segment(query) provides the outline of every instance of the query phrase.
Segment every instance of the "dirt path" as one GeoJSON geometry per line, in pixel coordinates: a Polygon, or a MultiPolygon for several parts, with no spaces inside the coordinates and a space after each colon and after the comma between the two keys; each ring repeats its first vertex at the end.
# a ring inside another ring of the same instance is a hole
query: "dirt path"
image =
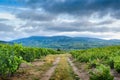
{"type": "Polygon", "coordinates": [[[43,76],[40,80],[49,80],[52,75],[54,71],[57,66],[58,62],[59,64],[60,58],[61,57],[58,57],[53,64],[53,65],[43,76]]]}
{"type": "Polygon", "coordinates": [[[88,75],[84,72],[80,71],[79,70],[75,65],[69,57],[68,60],[68,61],[73,69],[74,72],[77,76],[78,74],[78,77],[82,80],[89,80],[89,79],[88,75]]]}
{"type": "Polygon", "coordinates": [[[26,63],[21,63],[20,68],[26,68],[32,67],[36,66],[34,67],[44,65],[45,62],[41,60],[36,60],[28,64],[26,63]]]}
{"type": "Polygon", "coordinates": [[[111,70],[111,74],[114,75],[114,80],[120,80],[120,74],[118,74],[115,70],[111,70]]]}
{"type": "Polygon", "coordinates": [[[21,64],[19,70],[15,73],[17,74],[15,74],[8,79],[10,80],[40,80],[43,76],[42,75],[53,66],[54,63],[54,66],[57,62],[57,60],[56,59],[60,56],[56,55],[46,55],[48,56],[41,58],[43,59],[37,59],[34,61],[30,63],[23,63],[21,64]]]}

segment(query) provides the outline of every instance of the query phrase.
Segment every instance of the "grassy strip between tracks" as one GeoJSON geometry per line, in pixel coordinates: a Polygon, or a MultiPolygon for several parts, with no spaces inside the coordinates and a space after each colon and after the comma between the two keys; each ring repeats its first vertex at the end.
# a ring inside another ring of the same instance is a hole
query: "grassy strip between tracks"
{"type": "Polygon", "coordinates": [[[81,80],[79,79],[78,79],[76,75],[74,73],[71,66],[69,64],[67,58],[68,60],[67,55],[68,54],[63,54],[59,57],[61,57],[60,61],[56,69],[55,70],[55,71],[50,80],[81,80]]]}

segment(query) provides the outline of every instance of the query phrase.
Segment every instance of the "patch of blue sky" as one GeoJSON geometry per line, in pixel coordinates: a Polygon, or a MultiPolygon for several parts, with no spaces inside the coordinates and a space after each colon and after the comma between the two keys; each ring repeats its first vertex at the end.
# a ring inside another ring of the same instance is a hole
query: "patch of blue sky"
{"type": "Polygon", "coordinates": [[[21,0],[0,0],[0,5],[6,6],[10,6],[19,7],[25,6],[25,3],[21,0]]]}
{"type": "Polygon", "coordinates": [[[19,11],[16,7],[4,6],[0,6],[0,13],[4,13],[5,12],[10,13],[14,13],[19,11]]]}

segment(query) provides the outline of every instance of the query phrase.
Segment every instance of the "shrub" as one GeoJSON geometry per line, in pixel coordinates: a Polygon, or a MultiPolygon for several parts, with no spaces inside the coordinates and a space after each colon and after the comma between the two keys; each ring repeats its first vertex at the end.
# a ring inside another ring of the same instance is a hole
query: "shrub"
{"type": "Polygon", "coordinates": [[[9,76],[10,76],[14,73],[15,73],[17,69],[18,69],[20,64],[21,64],[22,60],[22,57],[19,57],[15,55],[13,51],[9,50],[5,49],[7,50],[1,50],[0,53],[0,74],[3,78],[9,76]]]}
{"type": "Polygon", "coordinates": [[[114,69],[114,58],[112,57],[110,57],[108,61],[108,63],[111,69],[114,69]]]}
{"type": "Polygon", "coordinates": [[[95,68],[100,65],[100,61],[101,60],[97,59],[92,61],[90,60],[88,64],[89,68],[95,68]]]}
{"type": "Polygon", "coordinates": [[[110,73],[110,68],[103,65],[99,65],[101,66],[98,66],[95,70],[90,72],[90,80],[113,80],[114,78],[110,73]]]}
{"type": "Polygon", "coordinates": [[[116,56],[115,58],[114,56],[114,67],[117,72],[120,73],[120,56],[116,56]]]}

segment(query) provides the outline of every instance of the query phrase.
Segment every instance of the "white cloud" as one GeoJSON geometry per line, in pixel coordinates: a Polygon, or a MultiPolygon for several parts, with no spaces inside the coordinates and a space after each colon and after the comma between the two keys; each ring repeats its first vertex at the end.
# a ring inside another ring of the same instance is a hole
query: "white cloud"
{"type": "MultiPolygon", "coordinates": [[[[111,11],[109,11],[107,12],[108,9],[104,11],[101,10],[102,6],[100,6],[100,10],[96,12],[96,8],[94,7],[92,8],[95,8],[95,10],[87,8],[88,9],[85,9],[79,8],[83,6],[77,5],[79,9],[76,9],[76,4],[72,4],[72,0],[70,3],[70,5],[62,4],[66,2],[66,0],[57,0],[53,0],[53,8],[51,4],[49,4],[45,1],[45,3],[47,3],[45,6],[42,7],[38,6],[37,8],[32,8],[32,4],[28,7],[20,7],[4,6],[0,6],[0,23],[2,24],[0,27],[0,36],[1,36],[0,40],[10,40],[18,38],[26,37],[34,35],[41,36],[52,36],[63,35],[75,37],[93,37],[105,39],[120,39],[120,35],[119,37],[120,31],[120,19],[113,16],[111,16],[111,11]],[[10,26],[12,26],[8,29],[7,30],[4,26],[7,25],[7,29],[10,26]],[[58,5],[56,5],[56,2],[54,4],[54,1],[58,1],[57,2],[58,5]],[[11,30],[10,32],[10,28],[14,28],[11,30]],[[80,12],[77,10],[81,10],[80,12]],[[46,5],[49,5],[49,7],[47,6],[46,5]],[[89,13],[90,10],[90,15],[89,13]],[[60,4],[62,5],[59,5],[60,4]],[[55,5],[55,8],[54,6],[55,5]],[[71,6],[72,5],[74,6],[71,6]]],[[[93,0],[93,2],[87,2],[90,4],[94,2],[96,0],[93,0]]],[[[78,1],[78,5],[82,3],[78,1]]],[[[29,2],[29,0],[26,0],[26,2],[29,2]]],[[[76,1],[78,0],[73,0],[73,2],[76,1]]],[[[38,0],[38,4],[39,6],[39,1],[38,0]]],[[[42,0],[43,1],[44,3],[44,0],[42,0]]],[[[47,0],[49,1],[51,0],[47,0]]],[[[112,13],[114,13],[113,11],[112,13]]],[[[41,4],[42,6],[42,3],[41,4]]]]}
{"type": "Polygon", "coordinates": [[[1,14],[0,12],[0,19],[6,19],[11,20],[15,20],[17,18],[15,16],[11,14],[6,12],[2,12],[1,14]]]}
{"type": "Polygon", "coordinates": [[[59,35],[64,35],[74,37],[91,37],[105,39],[107,40],[112,39],[120,39],[120,34],[119,36],[120,32],[115,33],[113,32],[105,32],[103,33],[99,32],[93,33],[95,32],[91,32],[85,31],[87,32],[80,32],[74,31],[72,32],[62,32],[54,34],[54,36],[59,35]]]}

